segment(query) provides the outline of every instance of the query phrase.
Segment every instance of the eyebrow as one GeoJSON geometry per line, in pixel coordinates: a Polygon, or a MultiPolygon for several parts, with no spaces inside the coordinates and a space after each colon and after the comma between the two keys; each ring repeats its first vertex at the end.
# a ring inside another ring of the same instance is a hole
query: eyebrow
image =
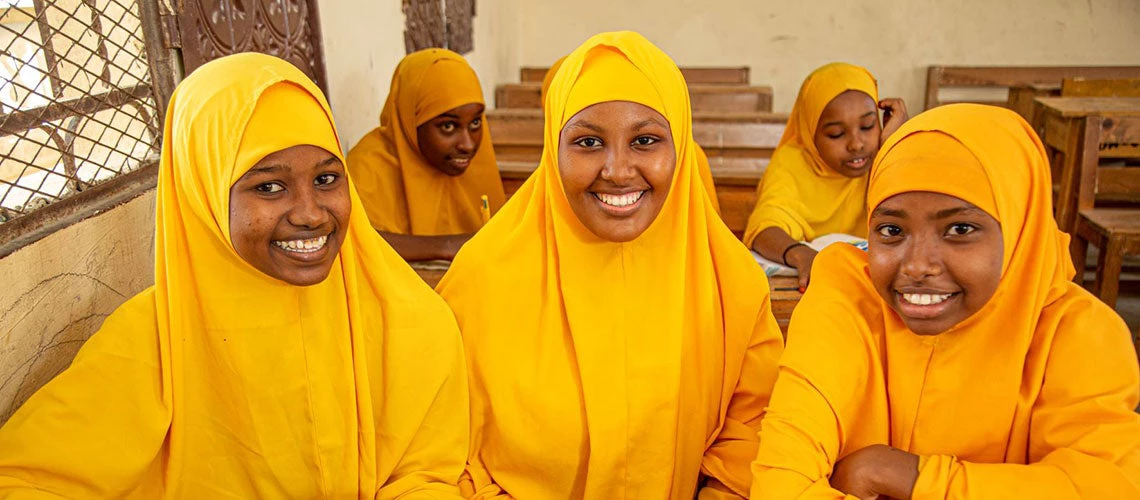
{"type": "Polygon", "coordinates": [[[649,125],[657,125],[662,127],[668,129],[669,127],[656,118],[649,118],[637,123],[633,128],[633,130],[640,130],[644,128],[649,125]]]}
{"type": "Polygon", "coordinates": [[[879,207],[872,211],[872,217],[882,216],[904,218],[906,217],[906,212],[901,210],[884,208],[879,207]]]}
{"type": "Polygon", "coordinates": [[[585,121],[575,121],[570,123],[566,127],[567,129],[574,128],[583,128],[599,133],[603,133],[604,129],[601,127],[592,123],[585,121]]]}
{"type": "Polygon", "coordinates": [[[247,173],[272,173],[277,172],[288,169],[287,165],[281,164],[273,164],[269,165],[264,166],[251,168],[247,173]]]}
{"type": "Polygon", "coordinates": [[[937,219],[942,219],[956,215],[980,213],[985,213],[976,206],[970,205],[968,206],[956,207],[942,210],[935,213],[931,218],[932,220],[937,219]]]}
{"type": "MultiPolygon", "coordinates": [[[[827,122],[823,124],[820,128],[836,125],[843,125],[843,121],[839,120],[834,120],[836,121],[827,122]]],[[[861,120],[869,116],[877,115],[877,111],[873,110],[865,113],[858,118],[861,120]]]]}

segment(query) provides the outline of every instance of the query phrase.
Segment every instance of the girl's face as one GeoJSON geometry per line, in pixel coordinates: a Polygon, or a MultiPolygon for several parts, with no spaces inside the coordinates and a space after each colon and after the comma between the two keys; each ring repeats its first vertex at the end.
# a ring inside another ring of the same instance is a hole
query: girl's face
{"type": "Polygon", "coordinates": [[[453,109],[437,116],[417,127],[417,141],[420,153],[429,165],[449,176],[459,176],[465,172],[474,156],[478,152],[484,131],[483,123],[484,105],[479,103],[470,103],[453,109]]]}
{"type": "Polygon", "coordinates": [[[813,140],[821,158],[833,170],[847,177],[856,178],[867,174],[880,145],[881,133],[877,104],[870,96],[860,91],[848,90],[831,100],[824,109],[819,119],[813,140]]]}
{"type": "Polygon", "coordinates": [[[566,196],[575,215],[592,232],[599,237],[612,242],[624,242],[633,240],[645,231],[658,215],[668,194],[677,158],[668,121],[658,112],[641,104],[623,101],[610,101],[592,105],[579,112],[568,121],[560,133],[558,152],[559,171],[566,196]]]}
{"type": "Polygon", "coordinates": [[[908,192],[889,197],[873,210],[870,218],[869,245],[869,264],[871,280],[881,297],[897,313],[910,330],[921,335],[934,335],[944,332],[979,311],[996,291],[1001,278],[1003,258],[1003,243],[1000,224],[986,212],[959,198],[933,192],[908,192]]]}
{"type": "Polygon", "coordinates": [[[322,282],[328,275],[345,237],[351,210],[350,197],[342,163],[336,156],[316,146],[299,145],[267,155],[235,182],[230,191],[230,236],[237,254],[264,274],[293,285],[306,286],[322,282]]]}

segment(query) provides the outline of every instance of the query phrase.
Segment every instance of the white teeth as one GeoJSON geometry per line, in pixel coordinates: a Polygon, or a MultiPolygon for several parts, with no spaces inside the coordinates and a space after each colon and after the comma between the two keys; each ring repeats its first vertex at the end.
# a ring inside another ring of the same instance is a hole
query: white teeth
{"type": "Polygon", "coordinates": [[[281,240],[273,241],[274,245],[287,251],[299,253],[312,253],[321,249],[327,241],[327,235],[315,238],[300,240],[281,240]]]}
{"type": "Polygon", "coordinates": [[[618,207],[625,207],[637,202],[646,191],[637,191],[619,195],[613,195],[602,193],[594,193],[599,200],[608,205],[618,207]]]}
{"type": "Polygon", "coordinates": [[[938,294],[901,294],[905,302],[917,305],[929,305],[941,303],[952,296],[952,294],[946,294],[942,295],[938,294]]]}

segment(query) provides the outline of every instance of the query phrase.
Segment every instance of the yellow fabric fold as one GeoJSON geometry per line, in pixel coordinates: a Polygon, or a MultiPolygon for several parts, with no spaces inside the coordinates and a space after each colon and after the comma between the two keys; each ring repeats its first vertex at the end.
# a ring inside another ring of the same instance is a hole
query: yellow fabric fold
{"type": "Polygon", "coordinates": [[[914,335],[878,295],[868,276],[868,254],[845,245],[826,249],[815,259],[813,284],[795,311],[771,406],[763,424],[752,492],[754,498],[841,498],[824,480],[840,459],[870,444],[886,444],[921,456],[919,477],[911,498],[1137,498],[1140,494],[1140,415],[1134,412],[1140,399],[1140,376],[1125,324],[1111,309],[1070,280],[1074,271],[1067,250],[1068,237],[1058,229],[1052,215],[1050,172],[1045,152],[1033,129],[1013,112],[995,107],[961,104],[939,107],[909,120],[883,147],[871,172],[868,200],[871,208],[897,193],[926,190],[956,197],[992,212],[1001,225],[1004,248],[1002,275],[996,292],[981,310],[946,332],[933,336],[914,335]]]}
{"type": "Polygon", "coordinates": [[[197,68],[175,91],[167,111],[157,192],[155,285],[123,304],[85,344],[69,368],[34,395],[0,430],[0,498],[47,496],[71,498],[389,498],[412,494],[428,498],[456,498],[468,440],[467,393],[464,361],[457,329],[447,308],[372,228],[350,183],[351,211],[343,245],[326,281],[307,287],[290,285],[261,273],[235,253],[229,229],[230,186],[265,155],[301,144],[317,146],[342,159],[330,110],[321,92],[305,75],[282,59],[247,52],[222,58],[197,68]]]}
{"type": "Polygon", "coordinates": [[[444,235],[476,232],[482,225],[481,196],[487,194],[492,213],[497,212],[504,202],[505,197],[491,141],[491,131],[484,119],[482,142],[463,175],[452,177],[428,165],[419,150],[416,128],[448,110],[472,103],[485,103],[477,76],[462,56],[445,49],[427,49],[407,55],[399,64],[393,76],[387,100],[380,116],[380,126],[367,134],[348,152],[348,164],[372,225],[379,231],[416,235],[444,235]]]}
{"type": "Polygon", "coordinates": [[[845,63],[832,63],[816,69],[803,82],[780,142],[757,188],[757,204],[749,218],[743,241],[749,248],[760,231],[773,227],[781,229],[795,240],[809,241],[826,234],[839,233],[865,237],[866,196],[867,177],[848,178],[835,171],[823,161],[814,143],[814,135],[822,112],[834,98],[849,90],[863,92],[878,102],[878,93],[876,80],[866,69],[845,63]]]}
{"type": "Polygon", "coordinates": [[[702,498],[746,496],[757,431],[783,343],[771,312],[767,281],[756,263],[715,213],[704,187],[698,182],[687,87],[674,62],[636,32],[597,34],[568,56],[554,78],[545,102],[544,154],[538,169],[484,229],[465,245],[437,288],[456,314],[466,345],[472,386],[472,445],[464,490],[478,498],[506,494],[520,498],[693,498],[700,486],[702,498]],[[563,191],[558,163],[558,136],[576,108],[619,98],[650,105],[668,120],[678,162],[661,213],[643,234],[625,244],[600,240],[576,218],[563,191]],[[632,73],[650,84],[622,88],[612,73],[632,73]]]}

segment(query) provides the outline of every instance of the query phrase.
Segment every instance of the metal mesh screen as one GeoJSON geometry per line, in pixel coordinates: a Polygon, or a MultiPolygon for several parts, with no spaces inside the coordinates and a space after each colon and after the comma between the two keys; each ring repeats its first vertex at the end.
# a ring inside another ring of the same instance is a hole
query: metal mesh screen
{"type": "Polygon", "coordinates": [[[151,83],[139,6],[137,0],[0,0],[0,224],[157,159],[160,151],[161,126],[151,83]]]}

